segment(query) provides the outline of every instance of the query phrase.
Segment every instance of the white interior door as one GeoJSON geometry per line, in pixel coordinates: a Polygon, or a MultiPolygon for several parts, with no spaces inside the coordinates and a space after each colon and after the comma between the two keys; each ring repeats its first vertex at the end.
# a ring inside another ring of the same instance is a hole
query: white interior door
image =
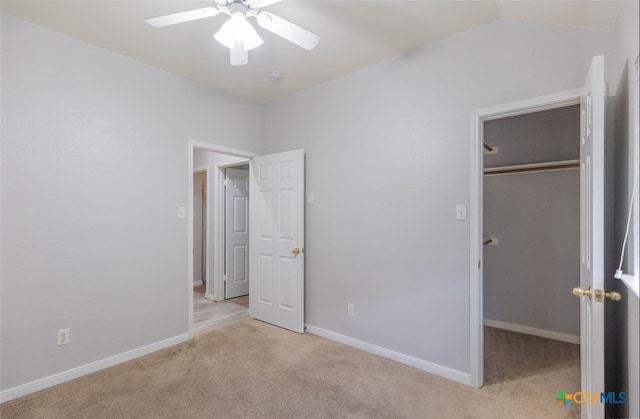
{"type": "Polygon", "coordinates": [[[252,317],[299,333],[304,333],[304,157],[303,149],[252,158],[250,166],[250,270],[252,277],[250,284],[250,313],[252,317]]]}
{"type": "Polygon", "coordinates": [[[225,236],[225,298],[233,298],[249,294],[249,253],[249,209],[248,205],[249,195],[249,171],[232,168],[226,168],[225,236]]]}
{"type": "MultiPolygon", "coordinates": [[[[598,56],[593,59],[585,84],[581,99],[581,150],[580,154],[581,166],[581,263],[580,288],[574,290],[574,294],[581,297],[581,368],[582,392],[600,393],[604,391],[604,243],[604,179],[605,105],[604,56],[598,56]]],[[[582,418],[604,418],[604,403],[581,403],[582,418]]]]}

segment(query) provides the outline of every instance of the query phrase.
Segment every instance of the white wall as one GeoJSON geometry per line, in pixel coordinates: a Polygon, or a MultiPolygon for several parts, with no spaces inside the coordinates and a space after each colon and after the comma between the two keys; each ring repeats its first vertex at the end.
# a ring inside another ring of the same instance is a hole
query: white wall
{"type": "Polygon", "coordinates": [[[263,121],[263,153],[304,147],[306,154],[307,191],[315,193],[315,204],[306,208],[306,321],[311,325],[458,371],[464,375],[470,372],[469,305],[469,221],[455,221],[455,205],[470,202],[470,130],[471,110],[581,87],[593,55],[610,53],[610,33],[519,23],[501,22],[490,24],[434,45],[382,63],[265,106],[263,121]],[[347,302],[356,304],[356,317],[346,315],[347,302]]]}
{"type": "MultiPolygon", "coordinates": [[[[632,186],[634,119],[640,111],[633,103],[634,63],[639,53],[639,1],[621,2],[621,8],[613,38],[613,55],[610,94],[614,95],[613,104],[615,115],[615,239],[615,259],[616,269],[621,250],[632,186]]],[[[607,288],[620,291],[624,298],[620,303],[607,305],[607,343],[607,384],[609,391],[626,391],[629,397],[629,403],[615,407],[607,414],[613,417],[640,417],[640,335],[640,317],[638,296],[628,291],[621,282],[613,279],[611,275],[607,275],[607,288]]],[[[638,249],[629,246],[627,256],[627,261],[632,256],[638,257],[638,249]]],[[[630,272],[630,265],[626,264],[625,271],[630,272]]]]}
{"type": "Polygon", "coordinates": [[[242,160],[243,158],[226,154],[205,150],[197,149],[194,152],[194,167],[199,167],[209,165],[211,170],[215,170],[215,165],[219,163],[224,163],[242,160]]]}
{"type": "Polygon", "coordinates": [[[1,373],[3,390],[187,333],[188,327],[188,220],[177,220],[176,207],[188,205],[188,139],[193,139],[256,152],[261,148],[261,107],[215,91],[60,34],[2,15],[2,196],[1,373]],[[55,346],[56,329],[70,328],[71,344],[59,348],[55,346]]]}

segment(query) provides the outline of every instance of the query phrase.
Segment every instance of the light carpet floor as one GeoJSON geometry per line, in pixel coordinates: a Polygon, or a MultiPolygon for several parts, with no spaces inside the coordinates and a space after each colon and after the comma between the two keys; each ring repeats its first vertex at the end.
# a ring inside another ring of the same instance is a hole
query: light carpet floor
{"type": "Polygon", "coordinates": [[[149,355],[0,405],[1,419],[21,418],[371,418],[579,418],[579,406],[565,407],[554,400],[558,390],[575,391],[579,388],[579,346],[490,328],[486,328],[485,386],[476,389],[309,334],[300,335],[251,319],[247,319],[196,337],[191,341],[149,355]]]}

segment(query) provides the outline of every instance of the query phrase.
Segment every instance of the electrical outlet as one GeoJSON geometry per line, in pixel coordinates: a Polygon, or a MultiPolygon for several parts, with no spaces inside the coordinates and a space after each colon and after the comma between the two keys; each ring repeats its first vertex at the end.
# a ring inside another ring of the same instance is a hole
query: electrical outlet
{"type": "Polygon", "coordinates": [[[69,344],[70,340],[70,329],[66,328],[68,329],[61,329],[57,331],[57,346],[60,346],[69,344]]]}
{"type": "Polygon", "coordinates": [[[354,317],[355,315],[355,308],[354,304],[348,304],[347,307],[347,312],[348,316],[354,317]]]}

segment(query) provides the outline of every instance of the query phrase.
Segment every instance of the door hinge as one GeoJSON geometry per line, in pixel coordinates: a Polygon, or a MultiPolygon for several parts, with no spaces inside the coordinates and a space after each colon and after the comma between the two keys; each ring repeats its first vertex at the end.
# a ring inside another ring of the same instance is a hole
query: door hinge
{"type": "Polygon", "coordinates": [[[223,277],[223,282],[226,283],[227,281],[227,277],[225,274],[223,277]]]}
{"type": "Polygon", "coordinates": [[[228,184],[228,180],[226,177],[223,181],[223,186],[227,186],[228,184]]]}
{"type": "Polygon", "coordinates": [[[477,267],[479,271],[481,268],[481,261],[478,261],[477,267]]]}

